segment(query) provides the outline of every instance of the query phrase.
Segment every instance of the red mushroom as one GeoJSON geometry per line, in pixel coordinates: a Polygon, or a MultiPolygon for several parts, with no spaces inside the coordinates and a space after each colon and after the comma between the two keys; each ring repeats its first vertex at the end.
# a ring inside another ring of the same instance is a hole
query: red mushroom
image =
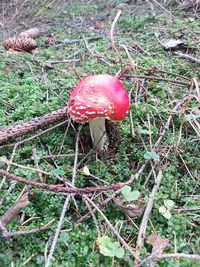
{"type": "Polygon", "coordinates": [[[94,75],[83,79],[79,83],[74,89],[70,96],[68,104],[68,111],[73,120],[80,123],[84,123],[89,122],[90,131],[93,143],[99,152],[105,149],[107,145],[106,142],[107,141],[105,123],[105,119],[110,119],[110,120],[119,122],[123,120],[126,116],[129,110],[129,97],[124,87],[120,81],[115,77],[108,75],[98,74],[100,75],[94,75]]]}

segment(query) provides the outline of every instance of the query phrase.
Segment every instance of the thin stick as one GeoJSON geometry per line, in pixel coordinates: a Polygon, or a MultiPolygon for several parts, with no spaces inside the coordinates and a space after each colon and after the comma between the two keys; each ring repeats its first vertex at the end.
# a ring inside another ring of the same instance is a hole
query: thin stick
{"type": "MultiPolygon", "coordinates": [[[[16,152],[17,146],[18,145],[15,145],[12,152],[10,160],[10,165],[9,163],[6,170],[9,171],[11,166],[11,162],[12,163],[16,152]]],[[[4,176],[0,184],[0,190],[1,190],[6,180],[6,176],[5,178],[4,176]]],[[[2,201],[3,200],[0,200],[0,204],[2,201]]]]}
{"type": "Polygon", "coordinates": [[[80,81],[83,79],[81,77],[75,68],[73,66],[72,69],[74,72],[76,76],[79,80],[80,81]]]}
{"type": "Polygon", "coordinates": [[[136,254],[133,250],[127,243],[120,235],[115,228],[110,222],[108,219],[98,206],[86,196],[84,196],[87,200],[99,213],[105,221],[114,234],[116,235],[119,240],[127,250],[129,250],[131,254],[134,258],[138,259],[136,254]]]}
{"type": "Polygon", "coordinates": [[[18,231],[12,232],[6,231],[8,232],[3,232],[3,237],[7,239],[8,238],[19,236],[26,235],[32,235],[32,234],[40,232],[48,229],[50,225],[55,221],[53,220],[52,220],[45,225],[39,228],[29,230],[25,231],[18,231]]]}
{"type": "Polygon", "coordinates": [[[2,169],[0,169],[0,175],[5,176],[9,179],[11,179],[28,185],[33,186],[46,190],[59,194],[65,194],[67,193],[76,195],[89,194],[97,192],[101,192],[109,190],[116,190],[123,187],[123,186],[128,184],[128,182],[120,183],[121,182],[114,184],[96,187],[90,187],[80,188],[72,187],[74,188],[68,187],[63,187],[63,185],[61,184],[56,185],[52,184],[48,184],[34,181],[23,178],[24,177],[17,176],[13,174],[2,169]]]}
{"type": "Polygon", "coordinates": [[[166,254],[158,255],[157,258],[160,259],[170,258],[179,259],[184,258],[182,259],[187,259],[200,261],[200,255],[198,254],[193,254],[177,253],[168,253],[170,254],[166,254]]]}
{"type": "MultiPolygon", "coordinates": [[[[148,264],[152,263],[160,259],[168,259],[168,258],[177,260],[182,259],[186,259],[200,261],[200,255],[196,254],[192,254],[178,253],[173,253],[157,255],[154,253],[152,254],[143,260],[139,262],[136,266],[137,267],[141,267],[148,264]]],[[[150,266],[149,264],[148,266],[150,266]]]]}
{"type": "Polygon", "coordinates": [[[176,80],[165,78],[156,76],[140,75],[130,74],[126,74],[128,75],[124,75],[124,77],[131,77],[139,79],[155,80],[162,81],[164,81],[169,83],[178,84],[183,86],[187,86],[188,88],[189,84],[189,83],[184,82],[176,80]]]}
{"type": "Polygon", "coordinates": [[[21,211],[21,210],[29,204],[28,196],[28,192],[23,192],[21,195],[14,204],[14,205],[7,210],[4,215],[3,214],[0,218],[1,223],[5,226],[11,222],[9,221],[11,221],[17,217],[17,216],[21,211]]]}
{"type": "Polygon", "coordinates": [[[83,199],[92,217],[95,224],[98,236],[99,238],[101,235],[101,234],[97,219],[96,219],[95,215],[92,211],[92,209],[87,200],[85,196],[86,195],[83,195],[83,199]]]}
{"type": "Polygon", "coordinates": [[[65,214],[69,203],[70,197],[70,195],[68,195],[65,200],[62,210],[61,214],[56,230],[53,241],[51,247],[49,254],[47,258],[47,260],[45,264],[45,267],[49,267],[52,259],[56,244],[57,244],[58,236],[59,238],[61,228],[64,221],[65,214]]]}
{"type": "MultiPolygon", "coordinates": [[[[53,256],[58,239],[64,220],[65,214],[67,210],[68,206],[71,197],[72,196],[68,195],[64,203],[61,214],[56,230],[53,240],[47,260],[45,264],[45,267],[49,267],[53,256]]],[[[72,178],[72,186],[74,186],[76,174],[77,166],[78,152],[78,145],[79,141],[80,131],[82,127],[80,127],[78,132],[77,135],[75,149],[75,153],[74,164],[72,178]]]]}
{"type": "Polygon", "coordinates": [[[191,79],[193,80],[197,93],[197,100],[199,103],[200,105],[200,90],[199,85],[196,78],[191,79]]]}
{"type": "Polygon", "coordinates": [[[114,40],[114,36],[113,36],[115,25],[117,22],[122,12],[121,11],[120,9],[117,13],[115,18],[112,24],[110,33],[111,39],[112,48],[114,49],[116,53],[119,58],[121,63],[124,64],[125,64],[125,62],[117,48],[116,48],[114,40]]]}
{"type": "Polygon", "coordinates": [[[195,63],[200,64],[200,60],[187,54],[186,54],[179,52],[174,52],[174,54],[180,58],[186,59],[190,60],[190,61],[195,63]]]}
{"type": "Polygon", "coordinates": [[[160,186],[161,181],[163,177],[162,171],[160,169],[158,173],[158,174],[155,180],[155,184],[150,195],[149,200],[146,207],[142,220],[139,231],[137,239],[137,248],[139,248],[143,247],[144,243],[144,241],[147,225],[150,215],[153,205],[154,200],[157,192],[160,186]]]}
{"type": "Polygon", "coordinates": [[[71,119],[69,119],[67,127],[65,131],[61,145],[60,146],[59,153],[60,155],[63,149],[64,144],[69,128],[71,123],[71,119]]]}
{"type": "Polygon", "coordinates": [[[32,151],[34,160],[35,166],[38,172],[39,178],[40,181],[43,182],[42,172],[41,174],[40,170],[41,170],[39,166],[39,162],[36,151],[36,148],[33,148],[32,151]]]}

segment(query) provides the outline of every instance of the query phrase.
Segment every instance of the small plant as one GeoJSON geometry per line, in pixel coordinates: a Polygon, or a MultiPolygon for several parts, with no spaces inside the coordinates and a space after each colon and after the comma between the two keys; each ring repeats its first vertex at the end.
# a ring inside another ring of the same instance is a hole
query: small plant
{"type": "Polygon", "coordinates": [[[121,192],[124,199],[128,202],[129,202],[137,200],[140,194],[140,192],[136,190],[137,191],[132,191],[131,187],[129,186],[125,186],[123,187],[121,192]]]}
{"type": "Polygon", "coordinates": [[[171,209],[172,209],[174,205],[174,201],[170,200],[165,200],[164,202],[164,206],[162,206],[159,208],[159,212],[167,219],[169,219],[167,220],[171,219],[172,215],[171,214],[171,209]]]}
{"type": "Polygon", "coordinates": [[[97,241],[100,251],[101,254],[105,256],[112,257],[122,258],[124,255],[124,250],[121,246],[119,242],[115,241],[114,243],[110,238],[111,237],[105,236],[103,236],[99,238],[98,237],[97,241]]]}
{"type": "Polygon", "coordinates": [[[149,151],[145,153],[144,156],[145,159],[153,159],[154,161],[158,161],[159,159],[159,155],[154,151],[149,151]]]}

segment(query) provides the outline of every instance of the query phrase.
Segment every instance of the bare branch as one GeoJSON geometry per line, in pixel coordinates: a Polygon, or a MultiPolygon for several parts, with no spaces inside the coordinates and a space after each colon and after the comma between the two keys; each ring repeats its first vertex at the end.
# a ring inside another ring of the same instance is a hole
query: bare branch
{"type": "Polygon", "coordinates": [[[29,204],[28,196],[28,192],[24,191],[22,194],[17,200],[11,208],[7,210],[5,214],[2,216],[0,218],[1,223],[5,226],[11,221],[17,217],[17,216],[21,211],[21,210],[29,204]]]}
{"type": "Polygon", "coordinates": [[[48,125],[67,118],[68,117],[67,108],[68,107],[63,107],[65,108],[58,109],[58,110],[39,117],[33,119],[27,122],[8,127],[3,127],[0,131],[0,144],[1,144],[17,137],[23,136],[24,135],[28,133],[34,132],[48,125]]]}
{"type": "Polygon", "coordinates": [[[160,186],[160,185],[163,175],[161,170],[159,170],[158,174],[155,180],[155,184],[150,195],[145,211],[143,216],[142,221],[140,225],[140,227],[137,239],[137,248],[141,248],[143,246],[147,225],[149,218],[153,205],[154,200],[157,192],[160,186]]]}

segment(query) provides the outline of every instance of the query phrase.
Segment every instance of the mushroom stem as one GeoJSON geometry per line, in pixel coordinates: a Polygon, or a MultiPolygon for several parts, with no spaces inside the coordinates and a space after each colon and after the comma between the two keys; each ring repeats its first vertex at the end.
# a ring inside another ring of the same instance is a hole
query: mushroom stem
{"type": "Polygon", "coordinates": [[[108,139],[106,133],[105,122],[105,118],[95,118],[91,120],[90,119],[89,124],[90,132],[92,140],[94,147],[98,150],[96,151],[102,152],[103,150],[107,150],[108,145],[107,143],[108,139]]]}

